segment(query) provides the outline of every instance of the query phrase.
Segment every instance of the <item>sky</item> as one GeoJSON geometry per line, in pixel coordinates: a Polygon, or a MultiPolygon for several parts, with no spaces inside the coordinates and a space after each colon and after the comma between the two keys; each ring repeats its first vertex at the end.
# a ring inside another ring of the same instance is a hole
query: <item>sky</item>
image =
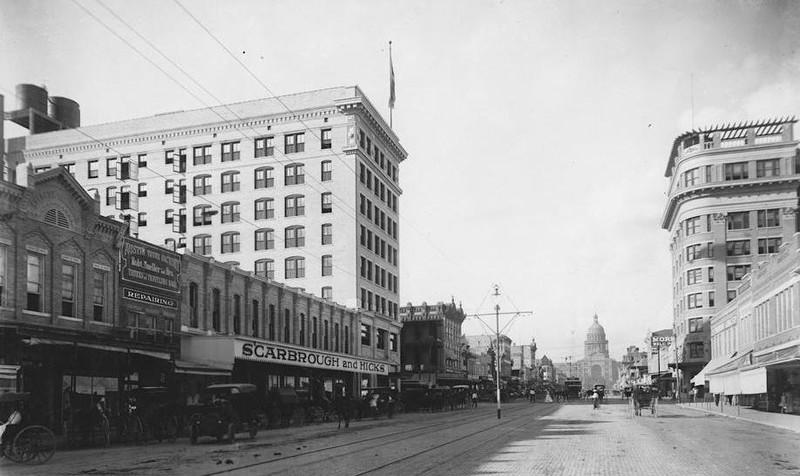
{"type": "MultiPolygon", "coordinates": [[[[15,107],[14,86],[18,83],[45,84],[51,94],[78,100],[84,126],[335,86],[358,85],[388,121],[388,43],[391,39],[397,96],[392,125],[409,155],[400,168],[400,303],[456,300],[469,316],[462,327],[466,334],[484,334],[496,330],[490,290],[499,285],[501,312],[530,311],[522,315],[501,315],[500,328],[519,345],[536,340],[538,352],[558,362],[583,357],[583,342],[595,312],[606,332],[612,357],[620,360],[628,345],[643,347],[647,332],[671,327],[671,272],[667,232],[660,227],[669,180],[663,175],[674,138],[693,127],[800,114],[800,59],[795,49],[800,43],[800,2],[784,1],[380,1],[343,1],[45,0],[0,0],[0,89],[9,111],[15,107]],[[219,43],[256,75],[257,82],[219,43]],[[203,23],[213,37],[193,20],[189,13],[203,23]],[[190,74],[205,90],[199,88],[183,74],[190,74]]],[[[7,138],[22,133],[7,126],[7,138]]]]}

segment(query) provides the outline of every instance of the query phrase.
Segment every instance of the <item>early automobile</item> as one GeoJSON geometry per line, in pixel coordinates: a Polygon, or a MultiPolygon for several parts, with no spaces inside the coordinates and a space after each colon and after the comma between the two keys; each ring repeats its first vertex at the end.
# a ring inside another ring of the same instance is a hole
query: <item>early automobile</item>
{"type": "Polygon", "coordinates": [[[255,385],[249,384],[236,383],[211,385],[201,392],[198,405],[190,405],[187,409],[189,416],[189,435],[191,444],[196,444],[200,436],[212,436],[221,442],[226,436],[229,443],[234,441],[236,433],[247,432],[252,439],[256,436],[262,411],[261,401],[255,385]]]}

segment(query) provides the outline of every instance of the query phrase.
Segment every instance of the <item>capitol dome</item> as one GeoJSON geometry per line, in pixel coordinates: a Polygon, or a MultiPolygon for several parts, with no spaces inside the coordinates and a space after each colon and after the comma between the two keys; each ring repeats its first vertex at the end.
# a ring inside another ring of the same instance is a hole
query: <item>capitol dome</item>
{"type": "Polygon", "coordinates": [[[586,343],[602,343],[606,342],[606,335],[603,326],[599,324],[598,320],[598,316],[595,314],[593,318],[594,322],[592,324],[589,328],[587,332],[586,343]]]}

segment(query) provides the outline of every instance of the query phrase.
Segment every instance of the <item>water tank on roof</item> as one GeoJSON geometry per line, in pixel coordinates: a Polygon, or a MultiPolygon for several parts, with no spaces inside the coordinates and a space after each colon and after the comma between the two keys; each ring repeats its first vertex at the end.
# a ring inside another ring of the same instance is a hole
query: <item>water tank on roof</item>
{"type": "Polygon", "coordinates": [[[80,127],[80,107],[77,102],[69,98],[53,96],[49,98],[50,110],[50,117],[61,123],[64,128],[76,128],[80,127]]]}
{"type": "Polygon", "coordinates": [[[18,110],[25,110],[30,108],[45,115],[48,113],[48,93],[44,88],[30,84],[16,84],[16,95],[18,99],[18,110]]]}

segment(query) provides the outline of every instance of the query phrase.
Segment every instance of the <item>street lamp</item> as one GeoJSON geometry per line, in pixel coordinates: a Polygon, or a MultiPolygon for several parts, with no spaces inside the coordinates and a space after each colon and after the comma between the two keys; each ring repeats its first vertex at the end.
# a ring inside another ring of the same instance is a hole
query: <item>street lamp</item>
{"type": "Polygon", "coordinates": [[[501,419],[500,376],[500,354],[499,314],[500,306],[499,307],[500,298],[499,285],[494,285],[494,292],[492,295],[492,299],[495,305],[496,327],[496,347],[497,347],[495,359],[496,363],[496,390],[497,412],[497,418],[501,419]]]}

